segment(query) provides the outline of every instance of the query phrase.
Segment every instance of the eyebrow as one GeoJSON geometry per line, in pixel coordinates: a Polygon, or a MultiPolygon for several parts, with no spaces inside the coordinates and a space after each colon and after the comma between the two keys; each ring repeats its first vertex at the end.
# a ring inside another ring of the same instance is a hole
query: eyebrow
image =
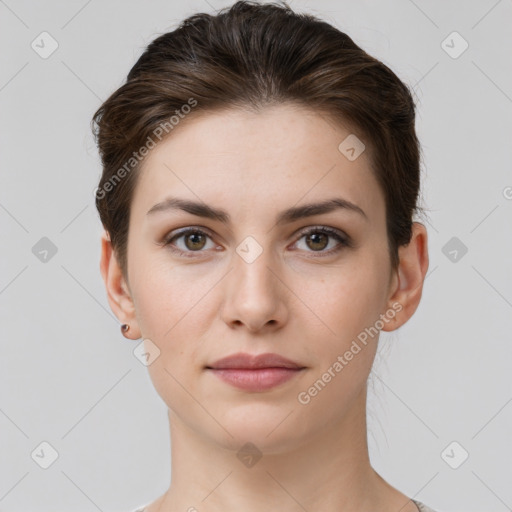
{"type": "MultiPolygon", "coordinates": [[[[290,223],[303,218],[328,213],[340,209],[355,212],[368,220],[366,213],[357,205],[343,198],[333,198],[322,202],[310,203],[300,206],[292,207],[283,211],[277,216],[276,225],[290,223]]],[[[213,207],[204,203],[190,200],[173,197],[169,197],[150,208],[147,215],[165,211],[181,210],[197,216],[219,221],[228,225],[231,221],[230,215],[224,210],[213,207]]]]}

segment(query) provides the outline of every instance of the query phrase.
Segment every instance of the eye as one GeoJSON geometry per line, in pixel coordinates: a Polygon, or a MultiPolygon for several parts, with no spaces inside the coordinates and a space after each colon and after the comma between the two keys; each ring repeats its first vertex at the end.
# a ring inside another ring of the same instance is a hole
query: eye
{"type": "MultiPolygon", "coordinates": [[[[345,247],[353,247],[350,237],[335,229],[323,226],[318,226],[301,231],[299,240],[295,244],[296,246],[303,237],[306,241],[307,252],[320,253],[318,256],[324,256],[331,255],[338,252],[345,247]],[[329,239],[333,239],[339,243],[326,252],[325,248],[329,246],[329,239]]],[[[171,233],[168,237],[163,240],[162,244],[178,255],[188,257],[195,257],[194,253],[206,252],[202,249],[214,249],[218,247],[212,242],[210,234],[202,229],[195,227],[187,227],[180,231],[171,233]],[[184,244],[180,247],[174,243],[181,240],[184,244]],[[206,246],[209,238],[211,242],[210,247],[206,246]]]]}
{"type": "MultiPolygon", "coordinates": [[[[213,248],[212,247],[206,247],[206,239],[211,237],[208,233],[198,228],[187,228],[173,234],[163,241],[163,245],[168,247],[171,251],[187,257],[193,257],[193,252],[205,252],[201,250],[205,248],[213,248]],[[181,248],[175,246],[172,242],[182,239],[183,237],[184,246],[181,248]]],[[[213,247],[216,245],[212,243],[213,247]]]]}
{"type": "Polygon", "coordinates": [[[323,226],[320,227],[313,227],[301,232],[301,236],[296,243],[297,243],[304,238],[306,241],[306,247],[312,250],[306,252],[320,253],[320,256],[331,255],[340,251],[344,247],[353,247],[350,238],[337,230],[323,226]],[[333,239],[339,243],[329,250],[323,250],[329,246],[329,238],[333,239]]]}

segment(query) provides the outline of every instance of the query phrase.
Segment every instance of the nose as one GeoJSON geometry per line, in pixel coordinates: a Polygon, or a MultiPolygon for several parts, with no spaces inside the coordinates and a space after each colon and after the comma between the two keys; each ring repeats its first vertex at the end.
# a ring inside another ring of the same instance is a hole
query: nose
{"type": "Polygon", "coordinates": [[[288,317],[288,310],[286,302],[289,292],[278,269],[279,263],[272,256],[271,250],[266,248],[253,260],[244,257],[242,252],[233,254],[233,267],[226,277],[226,286],[221,313],[223,320],[232,328],[239,328],[243,326],[252,333],[279,329],[285,324],[288,317]]]}

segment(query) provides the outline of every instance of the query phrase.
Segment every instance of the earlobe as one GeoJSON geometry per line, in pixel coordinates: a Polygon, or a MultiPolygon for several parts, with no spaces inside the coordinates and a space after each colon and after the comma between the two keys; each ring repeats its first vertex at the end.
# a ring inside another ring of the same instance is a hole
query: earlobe
{"type": "Polygon", "coordinates": [[[406,323],[412,316],[419,305],[422,294],[424,280],[428,269],[429,262],[428,253],[427,233],[425,225],[414,221],[412,229],[412,236],[408,245],[399,247],[399,257],[400,263],[393,284],[388,301],[389,306],[395,303],[399,304],[401,308],[397,312],[393,321],[386,324],[382,330],[387,331],[391,331],[396,329],[406,323]]]}
{"type": "Polygon", "coordinates": [[[122,324],[130,324],[130,338],[136,339],[140,338],[138,324],[136,319],[134,303],[128,286],[123,275],[107,232],[105,231],[102,236],[101,241],[101,247],[100,270],[106,289],[109,304],[113,312],[122,324]]]}

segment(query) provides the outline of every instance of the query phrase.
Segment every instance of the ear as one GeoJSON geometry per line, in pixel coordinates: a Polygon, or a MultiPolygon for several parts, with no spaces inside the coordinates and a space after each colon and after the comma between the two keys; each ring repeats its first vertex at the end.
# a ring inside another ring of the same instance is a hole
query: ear
{"type": "Polygon", "coordinates": [[[119,320],[123,323],[129,324],[130,328],[124,336],[133,339],[138,339],[141,337],[138,323],[136,319],[134,303],[128,285],[123,276],[108,234],[105,230],[101,239],[101,249],[100,270],[106,289],[109,303],[112,310],[119,320]]]}
{"type": "Polygon", "coordinates": [[[393,275],[388,302],[388,307],[396,310],[396,315],[392,321],[386,322],[382,330],[387,331],[392,331],[398,328],[407,322],[412,316],[418,307],[422,294],[424,280],[429,265],[427,231],[424,225],[418,222],[413,222],[411,240],[408,245],[399,247],[399,264],[397,272],[393,275]]]}

